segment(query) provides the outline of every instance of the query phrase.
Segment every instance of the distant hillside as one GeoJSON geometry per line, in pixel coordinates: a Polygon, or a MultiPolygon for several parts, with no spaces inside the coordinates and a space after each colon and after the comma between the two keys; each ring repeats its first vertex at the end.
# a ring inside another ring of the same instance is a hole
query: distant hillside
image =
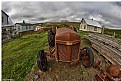
{"type": "MultiPolygon", "coordinates": [[[[79,29],[80,25],[80,23],[78,22],[45,22],[47,23],[43,23],[42,26],[45,27],[50,27],[54,26],[59,27],[57,26],[62,27],[70,27],[71,25],[76,28],[79,29]]],[[[104,34],[108,34],[109,35],[114,36],[114,31],[115,33],[115,38],[117,38],[121,39],[121,30],[116,29],[112,29],[106,28],[104,30],[104,34]]]]}
{"type": "Polygon", "coordinates": [[[74,27],[79,28],[79,23],[77,22],[48,22],[46,23],[45,23],[41,26],[49,27],[53,26],[51,25],[58,27],[56,26],[63,27],[70,27],[72,25],[74,27]]]}
{"type": "Polygon", "coordinates": [[[115,38],[117,38],[121,39],[121,30],[116,29],[112,29],[106,28],[104,30],[104,34],[108,34],[109,35],[114,36],[114,31],[115,33],[115,38]]]}

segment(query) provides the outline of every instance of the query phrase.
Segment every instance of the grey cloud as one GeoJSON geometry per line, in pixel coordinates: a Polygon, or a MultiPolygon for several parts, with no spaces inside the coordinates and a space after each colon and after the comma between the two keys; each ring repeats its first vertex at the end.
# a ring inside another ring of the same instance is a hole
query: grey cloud
{"type": "Polygon", "coordinates": [[[5,12],[9,14],[11,18],[14,22],[21,22],[23,19],[29,22],[38,22],[52,21],[62,19],[68,19],[72,20],[77,19],[81,19],[82,17],[87,18],[93,18],[93,19],[98,21],[107,25],[110,25],[116,27],[121,28],[121,3],[119,2],[87,2],[3,2],[2,4],[2,8],[5,12]]]}
{"type": "Polygon", "coordinates": [[[117,2],[114,4],[121,6],[121,2],[117,2]]]}

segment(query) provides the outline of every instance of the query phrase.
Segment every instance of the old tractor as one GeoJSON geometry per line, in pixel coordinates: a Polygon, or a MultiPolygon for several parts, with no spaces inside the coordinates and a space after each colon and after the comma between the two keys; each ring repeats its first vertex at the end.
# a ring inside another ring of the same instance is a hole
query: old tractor
{"type": "MultiPolygon", "coordinates": [[[[115,81],[111,79],[113,78],[111,77],[120,76],[121,76],[121,72],[118,67],[116,66],[109,67],[108,71],[104,70],[99,66],[100,62],[98,61],[94,63],[94,56],[92,51],[89,47],[85,47],[81,49],[80,48],[81,37],[80,36],[77,32],[73,31],[76,29],[72,28],[58,28],[58,29],[55,27],[53,27],[48,30],[48,39],[49,51],[40,50],[38,53],[37,58],[37,62],[38,66],[41,71],[46,71],[47,69],[47,56],[50,56],[51,58],[55,58],[55,60],[57,63],[60,62],[65,62],[73,65],[74,64],[78,64],[76,63],[81,62],[84,67],[86,68],[90,68],[92,66],[96,69],[98,68],[99,69],[103,72],[99,74],[97,74],[95,76],[96,80],[99,81],[115,81]],[[114,68],[118,68],[118,70],[115,71],[115,69],[111,69],[112,67],[114,68]],[[114,73],[117,72],[119,73],[114,73]],[[116,76],[113,76],[114,75],[116,76]]],[[[121,80],[116,80],[119,81],[121,80]]]]}
{"type": "Polygon", "coordinates": [[[45,56],[49,56],[56,59],[54,60],[57,62],[65,62],[71,64],[75,64],[79,62],[80,61],[81,61],[84,67],[88,68],[92,66],[94,61],[94,57],[92,52],[90,48],[89,47],[85,47],[82,49],[80,49],[80,40],[81,42],[80,35],[76,32],[74,31],[77,31],[73,28],[69,29],[70,28],[61,28],[55,29],[57,28],[53,27],[49,29],[48,32],[48,38],[49,50],[48,52],[44,52],[44,50],[40,50],[38,54],[38,58],[37,63],[40,70],[45,71],[47,70],[47,57],[45,56]]]}

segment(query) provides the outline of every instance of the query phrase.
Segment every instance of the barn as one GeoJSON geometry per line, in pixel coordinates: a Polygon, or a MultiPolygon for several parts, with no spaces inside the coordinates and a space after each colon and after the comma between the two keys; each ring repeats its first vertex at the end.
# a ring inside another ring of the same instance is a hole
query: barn
{"type": "Polygon", "coordinates": [[[102,26],[99,24],[100,23],[92,19],[86,19],[82,18],[80,25],[80,26],[79,30],[86,31],[94,32],[101,33],[102,31],[102,26]]]}

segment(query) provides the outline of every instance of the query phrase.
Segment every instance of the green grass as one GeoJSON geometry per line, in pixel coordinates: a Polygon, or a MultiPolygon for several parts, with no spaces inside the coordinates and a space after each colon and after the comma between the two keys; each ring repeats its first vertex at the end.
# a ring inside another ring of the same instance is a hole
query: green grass
{"type": "Polygon", "coordinates": [[[115,31],[115,38],[120,39],[121,39],[121,30],[111,29],[105,28],[104,30],[104,34],[107,34],[113,36],[114,34],[115,31]]]}
{"type": "Polygon", "coordinates": [[[26,75],[36,63],[36,57],[39,50],[43,49],[47,50],[48,43],[47,42],[47,32],[44,32],[40,33],[34,33],[27,35],[22,36],[14,39],[10,42],[6,43],[2,45],[2,78],[5,79],[13,79],[15,81],[22,81],[26,75]]]}
{"type": "Polygon", "coordinates": [[[87,32],[79,30],[77,30],[77,33],[80,34],[81,38],[84,38],[84,35],[88,34],[87,33],[87,32]]]}
{"type": "Polygon", "coordinates": [[[82,49],[84,47],[91,47],[91,43],[90,40],[89,40],[85,37],[88,33],[89,32],[77,30],[77,32],[81,37],[81,45],[82,49]]]}
{"type": "Polygon", "coordinates": [[[81,76],[84,74],[84,70],[82,69],[80,69],[79,72],[81,76]]]}

